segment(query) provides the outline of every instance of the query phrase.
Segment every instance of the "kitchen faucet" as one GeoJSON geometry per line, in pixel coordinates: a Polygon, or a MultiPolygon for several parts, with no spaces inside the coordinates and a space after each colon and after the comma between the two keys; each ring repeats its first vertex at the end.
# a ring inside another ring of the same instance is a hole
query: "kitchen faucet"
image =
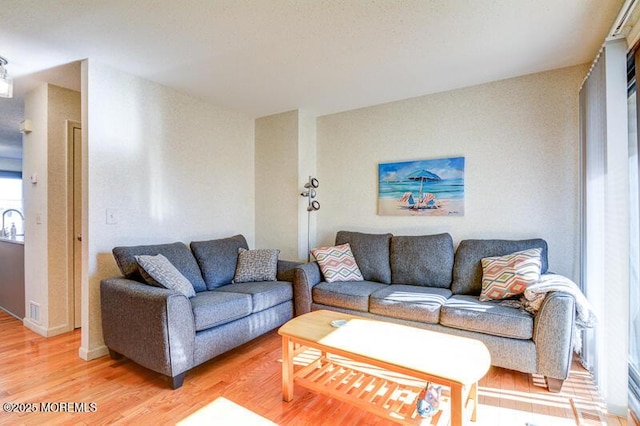
{"type": "MultiPolygon", "coordinates": [[[[6,231],[5,230],[5,217],[7,213],[12,212],[16,212],[21,218],[23,222],[23,233],[24,231],[24,222],[25,220],[23,215],[19,210],[13,209],[6,209],[2,214],[2,227],[0,230],[0,236],[4,237],[8,236],[6,231]]],[[[19,235],[24,235],[24,233],[19,235]]]]}

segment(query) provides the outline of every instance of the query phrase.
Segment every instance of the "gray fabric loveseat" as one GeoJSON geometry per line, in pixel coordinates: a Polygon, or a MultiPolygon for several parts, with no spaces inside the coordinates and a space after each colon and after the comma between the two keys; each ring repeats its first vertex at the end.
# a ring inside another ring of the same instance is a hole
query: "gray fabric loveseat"
{"type": "MultiPolygon", "coordinates": [[[[394,236],[390,234],[369,234],[341,231],[336,235],[336,245],[348,243],[364,280],[347,282],[326,282],[317,262],[312,262],[298,266],[295,271],[294,282],[295,315],[300,315],[313,310],[326,309],[405,324],[480,340],[487,346],[491,354],[493,365],[523,372],[544,375],[549,391],[559,392],[569,372],[573,349],[573,329],[575,318],[575,301],[569,294],[558,292],[549,292],[535,315],[498,301],[480,301],[483,271],[480,259],[536,248],[541,249],[541,273],[547,273],[547,243],[541,239],[513,241],[507,240],[463,240],[455,251],[453,241],[449,234],[418,236],[394,236]]],[[[446,350],[446,348],[431,348],[428,350],[446,350]]]]}
{"type": "Polygon", "coordinates": [[[277,260],[277,281],[233,282],[240,248],[248,249],[245,237],[238,235],[229,238],[191,243],[191,250],[183,243],[114,248],[113,253],[123,276],[102,280],[100,289],[103,333],[105,343],[113,359],[124,356],[141,365],[169,377],[173,388],[180,387],[188,370],[218,355],[247,342],[264,333],[280,326],[293,317],[293,294],[292,290],[293,268],[300,263],[277,260]],[[136,256],[154,256],[162,254],[193,286],[196,296],[188,297],[178,291],[147,284],[141,274],[136,256]]]}

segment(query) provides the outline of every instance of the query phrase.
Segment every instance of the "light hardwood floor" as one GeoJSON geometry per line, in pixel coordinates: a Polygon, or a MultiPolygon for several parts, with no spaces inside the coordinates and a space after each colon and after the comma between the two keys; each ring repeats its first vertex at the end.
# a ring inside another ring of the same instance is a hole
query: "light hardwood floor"
{"type": "MultiPolygon", "coordinates": [[[[193,369],[187,374],[183,388],[172,391],[162,376],[125,359],[114,361],[107,357],[87,362],[78,358],[80,331],[46,339],[23,327],[20,321],[0,311],[0,402],[4,405],[0,415],[0,424],[86,424],[90,425],[123,424],[149,424],[312,425],[386,425],[390,422],[333,399],[318,395],[296,385],[293,401],[287,403],[282,401],[281,386],[281,338],[273,331],[241,347],[193,369]],[[7,413],[6,408],[38,412],[7,413]],[[86,403],[78,407],[66,403],[86,403]]],[[[553,394],[546,391],[542,378],[493,367],[480,383],[479,392],[480,403],[476,425],[511,426],[577,425],[576,416],[586,425],[627,425],[626,420],[604,413],[602,402],[589,374],[576,364],[561,393],[553,394]]]]}

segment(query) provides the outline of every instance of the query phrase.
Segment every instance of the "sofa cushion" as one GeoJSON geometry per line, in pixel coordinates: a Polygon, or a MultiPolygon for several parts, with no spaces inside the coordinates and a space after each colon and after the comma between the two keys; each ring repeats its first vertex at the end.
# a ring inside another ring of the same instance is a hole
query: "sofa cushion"
{"type": "Polygon", "coordinates": [[[349,243],[338,245],[339,246],[316,248],[311,250],[311,254],[315,257],[326,282],[353,281],[363,281],[363,277],[351,251],[349,243]]]}
{"type": "Polygon", "coordinates": [[[280,251],[276,249],[266,249],[248,250],[243,248],[239,248],[236,268],[233,282],[236,283],[266,281],[276,281],[278,257],[280,251]]]}
{"type": "Polygon", "coordinates": [[[403,284],[445,288],[450,288],[451,284],[454,258],[454,251],[453,240],[448,233],[435,235],[413,236],[392,236],[390,246],[390,264],[393,284],[403,284]]]}
{"type": "Polygon", "coordinates": [[[358,282],[336,282],[332,283],[322,282],[314,286],[312,290],[313,302],[319,304],[365,312],[369,311],[369,298],[372,293],[383,288],[387,287],[387,285],[368,281],[362,281],[358,282]]]}
{"type": "Polygon", "coordinates": [[[440,308],[452,294],[449,289],[427,287],[411,285],[402,285],[394,284],[376,291],[370,296],[370,306],[369,311],[372,313],[394,318],[421,322],[434,323],[439,323],[440,308]]]}
{"type": "Polygon", "coordinates": [[[511,307],[502,305],[497,301],[481,302],[476,296],[456,295],[448,299],[440,311],[440,325],[463,330],[479,332],[486,334],[518,339],[531,339],[533,334],[533,316],[527,312],[511,307]]]}
{"type": "Polygon", "coordinates": [[[386,284],[391,284],[391,272],[389,260],[389,252],[390,240],[393,234],[370,234],[346,231],[339,231],[336,236],[336,245],[349,243],[357,263],[365,281],[374,281],[386,284]]]}
{"type": "Polygon", "coordinates": [[[204,330],[213,327],[224,324],[251,314],[252,310],[252,299],[250,295],[237,293],[213,291],[198,292],[195,297],[189,299],[191,303],[193,312],[196,331],[204,330]]]}
{"type": "Polygon", "coordinates": [[[479,295],[482,287],[482,273],[481,258],[501,256],[516,252],[536,248],[542,249],[541,256],[541,273],[546,273],[548,268],[547,255],[547,244],[545,240],[541,239],[532,239],[528,240],[463,240],[459,245],[456,251],[455,255],[453,271],[453,280],[451,289],[454,294],[479,295]]]}
{"type": "Polygon", "coordinates": [[[232,282],[236,268],[239,248],[249,249],[246,240],[242,235],[236,235],[231,237],[220,239],[205,241],[195,241],[190,245],[201,271],[208,290],[212,290],[221,286],[232,282]]]}
{"type": "Polygon", "coordinates": [[[518,252],[503,256],[483,258],[481,261],[483,272],[481,293],[479,299],[480,301],[497,300],[505,299],[523,293],[527,287],[539,281],[541,265],[540,257],[541,249],[537,248],[518,252]]]}
{"type": "Polygon", "coordinates": [[[216,292],[230,292],[250,295],[252,300],[252,312],[258,312],[280,304],[284,302],[292,300],[293,296],[292,286],[291,282],[277,281],[267,281],[263,282],[253,282],[237,283],[231,284],[218,288],[216,292]]]}
{"type": "Polygon", "coordinates": [[[167,258],[160,254],[153,256],[143,255],[135,256],[139,266],[139,270],[145,281],[151,285],[177,291],[189,298],[195,296],[195,292],[191,283],[169,262],[167,258]]]}
{"type": "Polygon", "coordinates": [[[205,290],[206,286],[196,260],[190,250],[184,243],[177,242],[169,244],[130,246],[115,247],[112,251],[115,259],[124,277],[141,282],[145,282],[138,269],[138,263],[134,257],[138,255],[145,255],[154,256],[160,254],[167,258],[172,265],[176,267],[179,272],[186,277],[193,286],[196,292],[205,290]]]}

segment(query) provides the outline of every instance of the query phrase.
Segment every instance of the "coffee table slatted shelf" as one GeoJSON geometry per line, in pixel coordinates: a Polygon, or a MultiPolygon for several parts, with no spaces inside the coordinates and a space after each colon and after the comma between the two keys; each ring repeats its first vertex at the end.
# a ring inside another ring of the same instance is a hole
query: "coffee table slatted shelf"
{"type": "Polygon", "coordinates": [[[486,347],[479,341],[326,310],[319,310],[301,315],[289,321],[279,329],[283,344],[282,385],[283,401],[292,401],[295,383],[319,393],[324,394],[399,423],[463,426],[465,419],[477,420],[477,382],[490,368],[490,355],[486,347]],[[444,388],[439,412],[430,418],[423,419],[416,412],[416,403],[427,379],[444,388]],[[434,347],[447,349],[442,351],[427,351],[434,347]],[[337,327],[332,323],[339,320],[343,323],[337,327]]]}
{"type": "Polygon", "coordinates": [[[301,346],[296,349],[296,353],[305,357],[295,357],[294,363],[297,367],[294,373],[294,380],[296,384],[321,394],[329,396],[402,424],[413,425],[448,425],[450,421],[449,410],[449,393],[447,388],[443,388],[443,395],[440,402],[440,410],[430,418],[421,418],[416,411],[417,398],[426,383],[404,375],[386,371],[334,355],[323,354],[309,363],[310,357],[316,357],[319,351],[301,346]]]}

